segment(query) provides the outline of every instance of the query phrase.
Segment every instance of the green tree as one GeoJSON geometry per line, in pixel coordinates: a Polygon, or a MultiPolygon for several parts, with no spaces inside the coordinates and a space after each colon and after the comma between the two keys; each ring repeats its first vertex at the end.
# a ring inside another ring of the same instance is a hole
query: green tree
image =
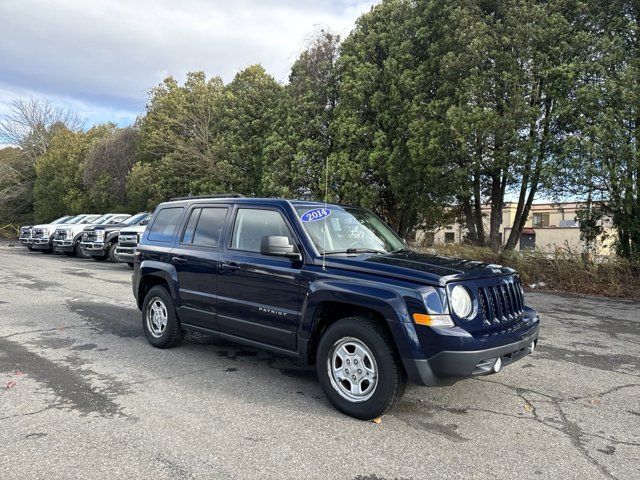
{"type": "MultiPolygon", "coordinates": [[[[146,114],[139,122],[139,146],[141,162],[153,165],[154,174],[151,185],[144,189],[148,194],[147,205],[152,206],[171,197],[185,195],[191,192],[194,184],[200,181],[207,173],[211,165],[217,163],[217,146],[224,86],[220,78],[214,77],[208,80],[203,72],[193,72],[188,74],[185,83],[181,87],[175,79],[169,77],[151,91],[149,102],[146,109],[146,114]]],[[[134,176],[146,172],[148,168],[138,168],[131,171],[134,176]]],[[[133,178],[133,183],[139,183],[138,179],[133,178]]]]}
{"type": "Polygon", "coordinates": [[[221,102],[221,115],[219,124],[215,125],[216,139],[216,154],[208,166],[204,179],[194,185],[194,191],[201,193],[226,192],[236,192],[254,196],[261,194],[262,175],[264,164],[264,151],[266,140],[272,131],[275,120],[276,107],[283,88],[260,65],[253,65],[239,72],[224,89],[224,96],[221,102]]]}
{"type": "Polygon", "coordinates": [[[86,132],[75,132],[63,127],[59,128],[53,135],[46,152],[38,157],[35,165],[36,177],[34,191],[35,216],[37,221],[45,221],[66,214],[72,215],[91,211],[97,207],[93,204],[84,182],[84,176],[87,155],[94,142],[108,135],[112,127],[111,125],[101,125],[90,129],[86,132]]]}
{"type": "Polygon", "coordinates": [[[326,162],[332,151],[333,144],[330,132],[330,127],[338,97],[338,80],[336,62],[338,57],[339,37],[326,31],[320,31],[311,39],[306,48],[293,65],[288,83],[285,87],[276,115],[274,131],[267,140],[265,148],[265,167],[262,181],[265,194],[289,198],[324,199],[325,179],[324,170],[326,162]]]}
{"type": "Polygon", "coordinates": [[[640,120],[640,4],[634,0],[593,1],[587,3],[581,22],[582,31],[585,35],[584,48],[576,59],[581,66],[573,97],[571,115],[566,116],[573,128],[570,148],[567,153],[566,169],[562,172],[566,178],[571,178],[573,189],[593,196],[602,214],[610,217],[617,232],[617,247],[619,255],[626,258],[640,258],[640,120]]]}
{"type": "Polygon", "coordinates": [[[417,115],[412,101],[418,93],[417,63],[414,17],[416,13],[414,2],[402,0],[391,0],[383,2],[358,19],[355,29],[343,43],[338,63],[340,80],[339,100],[331,127],[336,146],[330,160],[331,187],[338,199],[345,202],[362,204],[376,210],[404,237],[424,218],[428,221],[428,214],[440,208],[448,187],[440,167],[427,156],[421,155],[409,139],[409,124],[417,115]]]}

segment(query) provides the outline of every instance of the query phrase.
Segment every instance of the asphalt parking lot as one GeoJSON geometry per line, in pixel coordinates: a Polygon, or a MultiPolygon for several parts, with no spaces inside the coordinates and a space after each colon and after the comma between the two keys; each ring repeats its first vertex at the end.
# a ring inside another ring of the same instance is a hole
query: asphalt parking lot
{"type": "Polygon", "coordinates": [[[261,351],[190,335],[179,348],[165,351],[153,349],[144,338],[139,313],[131,296],[129,267],[35,252],[0,242],[0,479],[79,478],[345,479],[496,478],[550,479],[640,478],[640,303],[527,292],[528,303],[539,310],[543,320],[538,351],[494,376],[464,380],[448,388],[409,387],[402,403],[379,423],[357,421],[335,411],[324,397],[313,372],[261,351]]]}

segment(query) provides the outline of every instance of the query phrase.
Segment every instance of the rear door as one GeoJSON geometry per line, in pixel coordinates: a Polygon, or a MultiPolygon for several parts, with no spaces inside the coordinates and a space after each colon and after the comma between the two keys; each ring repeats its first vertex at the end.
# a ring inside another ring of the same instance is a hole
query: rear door
{"type": "Polygon", "coordinates": [[[233,223],[228,230],[228,238],[221,256],[217,287],[218,291],[218,320],[221,332],[289,350],[296,350],[296,333],[300,315],[300,287],[302,263],[288,258],[260,255],[260,242],[265,235],[275,235],[288,236],[293,245],[299,244],[281,208],[272,206],[245,206],[236,206],[233,215],[233,223]]]}
{"type": "Polygon", "coordinates": [[[229,206],[217,204],[211,205],[196,204],[191,207],[187,213],[187,220],[179,236],[177,244],[171,253],[171,261],[177,270],[181,303],[180,310],[183,322],[212,330],[219,330],[216,319],[217,307],[217,278],[221,249],[222,234],[228,214],[229,206]]]}

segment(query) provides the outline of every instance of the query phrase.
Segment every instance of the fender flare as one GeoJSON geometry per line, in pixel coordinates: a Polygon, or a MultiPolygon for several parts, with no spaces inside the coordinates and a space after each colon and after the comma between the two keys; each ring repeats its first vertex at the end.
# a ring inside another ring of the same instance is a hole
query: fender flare
{"type": "Polygon", "coordinates": [[[356,283],[343,280],[319,280],[310,285],[302,307],[301,320],[298,332],[298,340],[301,356],[307,363],[311,357],[310,345],[318,327],[318,311],[324,302],[339,302],[374,311],[384,318],[399,352],[403,356],[424,357],[419,342],[405,302],[401,293],[394,289],[384,288],[379,285],[356,283]]]}
{"type": "Polygon", "coordinates": [[[113,241],[115,237],[117,243],[117,241],[119,237],[119,231],[114,231],[107,234],[104,241],[105,243],[109,243],[113,241]]]}
{"type": "MultiPolygon", "coordinates": [[[[153,277],[162,279],[167,284],[175,306],[178,307],[181,305],[178,283],[177,271],[174,266],[166,263],[150,260],[145,260],[141,263],[139,273],[140,277],[139,286],[145,282],[147,278],[153,277]]],[[[141,308],[144,298],[140,298],[140,289],[138,286],[137,299],[139,308],[141,308]]]]}

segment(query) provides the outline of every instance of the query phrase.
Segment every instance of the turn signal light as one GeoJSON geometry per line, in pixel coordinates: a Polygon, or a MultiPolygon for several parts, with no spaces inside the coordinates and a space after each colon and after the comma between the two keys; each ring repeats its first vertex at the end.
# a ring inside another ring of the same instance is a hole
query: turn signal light
{"type": "Polygon", "coordinates": [[[413,319],[416,324],[427,326],[454,327],[455,325],[453,321],[449,315],[433,315],[417,313],[413,313],[413,319]]]}

